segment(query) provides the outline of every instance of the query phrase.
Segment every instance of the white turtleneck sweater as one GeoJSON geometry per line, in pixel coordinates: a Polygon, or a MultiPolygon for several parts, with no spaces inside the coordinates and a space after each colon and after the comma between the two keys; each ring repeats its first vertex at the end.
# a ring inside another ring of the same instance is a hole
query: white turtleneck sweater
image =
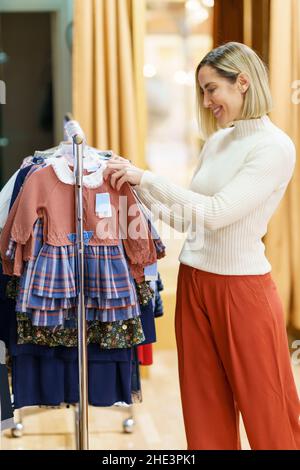
{"type": "Polygon", "coordinates": [[[194,216],[198,216],[200,235],[197,241],[191,244],[188,236],[179,258],[180,262],[198,269],[215,273],[231,275],[264,274],[271,271],[271,266],[265,255],[265,247],[261,239],[267,233],[267,225],[284,194],[293,173],[296,157],[295,147],[291,139],[266,116],[257,119],[234,121],[232,127],[219,130],[207,140],[201,152],[199,165],[188,190],[173,184],[165,178],[148,171],[144,172],[140,185],[136,187],[137,193],[148,208],[159,205],[160,215],[164,221],[171,215],[171,225],[182,223],[182,208],[187,204],[194,216]]]}

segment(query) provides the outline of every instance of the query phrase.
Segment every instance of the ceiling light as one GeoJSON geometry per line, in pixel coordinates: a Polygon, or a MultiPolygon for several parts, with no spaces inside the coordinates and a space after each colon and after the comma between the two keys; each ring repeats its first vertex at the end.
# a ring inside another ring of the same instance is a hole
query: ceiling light
{"type": "Polygon", "coordinates": [[[157,73],[157,71],[156,67],[152,64],[146,64],[145,63],[143,72],[145,77],[149,78],[153,78],[157,73]]]}
{"type": "Polygon", "coordinates": [[[196,11],[198,10],[200,5],[198,0],[187,0],[185,4],[186,9],[192,12],[196,11]]]}
{"type": "Polygon", "coordinates": [[[214,0],[202,0],[202,4],[206,7],[212,8],[213,6],[214,8],[214,0]]]}
{"type": "Polygon", "coordinates": [[[187,15],[187,19],[190,24],[198,24],[202,23],[208,19],[209,15],[208,10],[203,7],[199,4],[197,10],[191,11],[189,11],[187,15]]]}
{"type": "Polygon", "coordinates": [[[175,82],[181,85],[185,85],[187,82],[187,74],[186,72],[182,70],[179,70],[175,72],[174,77],[175,82]]]}

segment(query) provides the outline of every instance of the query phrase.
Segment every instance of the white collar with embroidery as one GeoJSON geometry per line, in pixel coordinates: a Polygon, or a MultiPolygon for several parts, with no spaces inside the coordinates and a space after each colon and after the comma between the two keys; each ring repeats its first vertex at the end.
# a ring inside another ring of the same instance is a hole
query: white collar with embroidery
{"type": "MultiPolygon", "coordinates": [[[[60,181],[66,184],[75,185],[75,177],[74,172],[69,166],[69,164],[65,157],[61,157],[59,158],[51,159],[50,165],[52,166],[57,176],[60,181]]],[[[99,168],[91,173],[83,176],[83,186],[90,188],[97,188],[103,184],[103,173],[106,167],[106,163],[99,159],[97,163],[99,168]]],[[[92,168],[91,163],[95,164],[95,162],[89,162],[84,160],[84,168],[91,172],[92,168]]]]}

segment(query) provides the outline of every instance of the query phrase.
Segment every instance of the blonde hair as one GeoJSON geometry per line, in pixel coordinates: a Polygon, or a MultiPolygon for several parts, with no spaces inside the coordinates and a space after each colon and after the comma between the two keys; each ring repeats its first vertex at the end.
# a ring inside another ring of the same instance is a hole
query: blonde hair
{"type": "Polygon", "coordinates": [[[267,67],[254,50],[244,44],[236,42],[229,42],[210,51],[201,61],[198,65],[195,72],[197,99],[197,115],[200,132],[205,140],[214,132],[218,129],[217,122],[212,112],[203,106],[203,94],[199,83],[198,76],[200,70],[203,66],[207,65],[213,68],[221,76],[228,79],[231,83],[235,83],[237,78],[240,73],[246,73],[250,80],[250,85],[245,95],[241,119],[247,119],[258,118],[270,112],[272,105],[272,100],[269,83],[267,67]]]}

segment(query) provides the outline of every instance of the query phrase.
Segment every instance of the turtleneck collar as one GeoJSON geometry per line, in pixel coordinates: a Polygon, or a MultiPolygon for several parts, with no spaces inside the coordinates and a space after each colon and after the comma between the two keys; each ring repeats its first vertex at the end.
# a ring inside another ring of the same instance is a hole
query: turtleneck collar
{"type": "Polygon", "coordinates": [[[259,130],[265,130],[270,126],[271,122],[270,118],[266,115],[263,115],[262,117],[254,119],[245,119],[234,121],[230,124],[230,125],[234,127],[233,133],[234,131],[235,136],[239,137],[243,137],[248,136],[259,130]]]}

